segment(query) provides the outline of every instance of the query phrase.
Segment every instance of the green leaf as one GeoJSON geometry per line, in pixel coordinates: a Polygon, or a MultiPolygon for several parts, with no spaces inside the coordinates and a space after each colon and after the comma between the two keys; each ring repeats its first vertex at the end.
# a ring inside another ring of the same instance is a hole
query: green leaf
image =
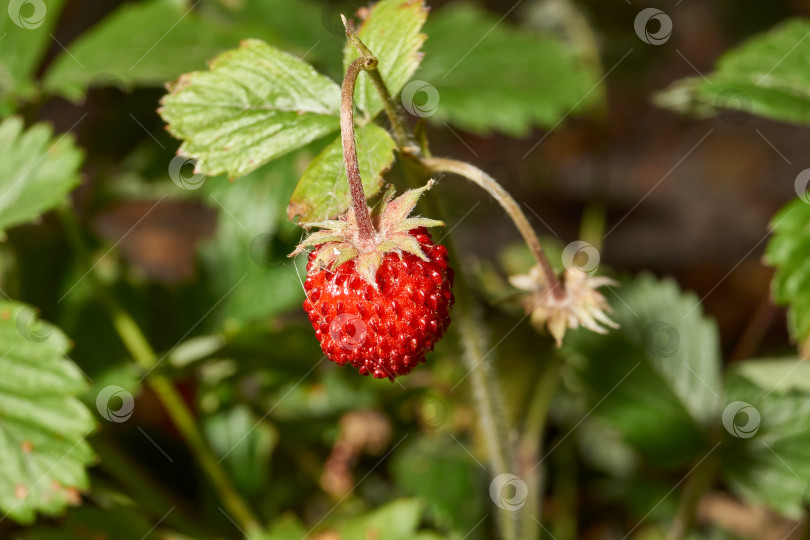
{"type": "MultiPolygon", "coordinates": [[[[292,220],[298,217],[300,222],[309,223],[321,221],[335,217],[346,211],[350,204],[349,194],[343,156],[341,139],[339,137],[323,150],[310,164],[305,171],[292,195],[287,211],[288,218],[292,220]]],[[[394,159],[393,150],[397,146],[386,130],[370,122],[356,130],[356,142],[361,176],[366,197],[370,198],[378,192],[382,185],[382,175],[391,165],[394,159]]]]}
{"type": "Polygon", "coordinates": [[[197,16],[185,3],[172,0],[153,0],[148,2],[125,4],[106,17],[97,25],[66,46],[68,50],[62,51],[48,70],[43,81],[43,89],[75,100],[81,98],[88,86],[93,86],[94,82],[129,87],[134,85],[159,86],[187,71],[204,68],[208,60],[218,53],[237,44],[239,39],[210,22],[197,16]]]}
{"type": "Polygon", "coordinates": [[[208,0],[202,4],[201,9],[204,15],[219,19],[226,18],[234,23],[232,33],[240,32],[242,36],[249,36],[272,43],[285,50],[291,50],[300,55],[304,55],[310,63],[320,63],[326,69],[332,67],[339,77],[345,34],[339,16],[342,7],[345,11],[346,4],[337,2],[326,3],[315,0],[263,0],[259,2],[221,2],[217,0],[208,0]]]}
{"type": "Polygon", "coordinates": [[[672,280],[658,280],[648,275],[642,275],[631,284],[625,285],[615,291],[622,301],[614,303],[614,320],[620,324],[620,329],[603,336],[586,331],[572,333],[567,349],[582,378],[591,389],[594,414],[619,431],[632,446],[664,465],[685,463],[705,450],[707,428],[715,419],[716,406],[721,390],[719,344],[715,323],[703,316],[698,299],[692,294],[683,294],[672,280]]]}
{"type": "Polygon", "coordinates": [[[204,423],[204,428],[213,450],[219,457],[241,492],[251,495],[257,494],[266,483],[271,455],[278,442],[278,431],[272,424],[256,417],[250,409],[243,405],[239,405],[229,410],[221,411],[207,418],[204,423]]]}
{"type": "Polygon", "coordinates": [[[810,400],[807,393],[791,392],[774,392],[769,384],[758,385],[741,376],[730,376],[727,381],[724,418],[729,425],[725,426],[729,435],[721,448],[723,476],[730,488],[751,504],[766,504],[789,517],[798,518],[802,513],[802,497],[810,485],[810,462],[807,458],[807,450],[810,446],[810,400]],[[735,436],[735,426],[746,428],[735,436]]]}
{"type": "Polygon", "coordinates": [[[63,0],[49,0],[46,4],[42,2],[23,2],[16,0],[3,3],[3,9],[0,13],[0,116],[7,107],[20,99],[31,98],[36,92],[36,87],[33,82],[37,67],[51,42],[51,33],[57,22],[63,5],[63,0]]]}
{"type": "Polygon", "coordinates": [[[787,357],[785,358],[771,358],[750,360],[734,363],[731,368],[733,373],[761,387],[769,389],[774,392],[783,393],[794,391],[801,391],[810,394],[810,362],[796,357],[787,357]]]}
{"type": "Polygon", "coordinates": [[[486,482],[481,469],[457,442],[448,437],[421,437],[398,450],[392,459],[391,470],[396,483],[406,494],[418,496],[425,502],[426,512],[441,529],[455,533],[460,537],[467,535],[475,526],[486,512],[486,508],[482,489],[486,482]]]}
{"type": "Polygon", "coordinates": [[[256,540],[299,540],[307,536],[308,532],[297,518],[292,515],[286,515],[281,518],[274,521],[269,531],[258,534],[256,540]]]}
{"type": "Polygon", "coordinates": [[[771,285],[773,298],[778,304],[789,306],[788,319],[791,336],[800,343],[803,348],[807,348],[810,335],[810,260],[807,255],[810,244],[810,205],[801,199],[796,199],[784,207],[773,219],[771,223],[773,235],[768,244],[765,255],[765,262],[776,268],[771,285]]]}
{"type": "Polygon", "coordinates": [[[442,9],[428,20],[426,31],[430,37],[425,44],[425,60],[415,76],[416,81],[409,83],[402,95],[403,105],[417,115],[428,117],[435,123],[449,122],[471,132],[486,133],[496,130],[515,136],[527,135],[532,126],[552,127],[569,114],[584,111],[599,98],[598,83],[599,74],[570,48],[554,38],[513,27],[468,4],[459,4],[442,9]]]}
{"type": "MultiPolygon", "coordinates": [[[[418,67],[423,56],[418,52],[427,37],[420,31],[426,20],[428,11],[422,0],[381,0],[372,7],[368,16],[357,31],[357,35],[377,58],[379,62],[379,71],[391,95],[396,96],[418,67]]],[[[355,93],[355,105],[370,119],[382,110],[383,104],[372,82],[367,76],[362,75],[358,78],[355,93]]],[[[345,48],[344,69],[358,56],[357,51],[348,43],[345,48]]]]}
{"type": "Polygon", "coordinates": [[[68,194],[79,182],[78,169],[82,160],[82,152],[75,147],[71,138],[63,134],[53,141],[51,127],[43,123],[37,124],[24,131],[23,120],[17,117],[8,117],[0,125],[0,233],[13,226],[32,221],[41,214],[65,202],[68,194]]]}
{"type": "Polygon", "coordinates": [[[23,538],[27,540],[77,540],[113,538],[117,540],[158,540],[162,537],[154,532],[155,526],[153,522],[142,515],[135,509],[126,507],[100,508],[89,506],[69,512],[64,522],[59,525],[47,525],[37,526],[29,530],[23,538]]]}
{"type": "Polygon", "coordinates": [[[389,503],[370,513],[350,519],[339,525],[336,528],[341,538],[373,538],[377,540],[413,540],[420,522],[423,509],[422,503],[417,499],[400,499],[389,503]]]}
{"type": "Polygon", "coordinates": [[[335,83],[301,60],[258,40],[245,40],[238,49],[224,53],[213,60],[209,70],[185,74],[169,86],[170,93],[163,97],[160,113],[174,136],[184,141],[177,153],[196,158],[197,168],[209,175],[226,173],[233,178],[242,176],[268,162],[338,129],[340,90],[335,83]]]}
{"type": "Polygon", "coordinates": [[[37,319],[32,308],[19,303],[0,300],[0,430],[0,511],[22,524],[34,522],[37,512],[52,515],[58,514],[78,498],[78,490],[87,490],[89,483],[85,468],[93,459],[93,453],[84,438],[94,428],[94,420],[87,408],[75,397],[86,388],[83,373],[65,356],[70,341],[59,329],[37,319]]]}
{"type": "Polygon", "coordinates": [[[655,97],[657,104],[682,112],[704,116],[714,114],[727,115],[723,111],[736,111],[741,122],[750,113],[793,123],[810,124],[810,73],[807,68],[810,61],[810,21],[806,19],[792,19],[754,37],[742,45],[724,54],[717,63],[715,70],[705,78],[692,77],[678,81],[655,97]]]}
{"type": "Polygon", "coordinates": [[[228,182],[221,178],[207,179],[200,191],[208,204],[218,212],[216,233],[211,241],[201,246],[201,253],[206,268],[211,277],[214,293],[213,302],[219,302],[220,312],[228,324],[240,326],[254,320],[263,320],[292,308],[303,300],[303,289],[299,282],[299,273],[304,274],[287,255],[292,249],[278,239],[279,227],[284,220],[284,209],[301,170],[298,164],[302,157],[300,152],[286,156],[233,182],[228,182]]]}
{"type": "MultiPolygon", "coordinates": [[[[260,403],[267,409],[273,408],[272,417],[280,422],[304,422],[326,417],[333,418],[352,410],[374,406],[377,399],[375,394],[380,388],[366,385],[358,385],[356,380],[346,379],[344,372],[337,370],[327,370],[320,378],[317,391],[313,392],[311,387],[298,384],[292,380],[272,391],[266,391],[260,403]]],[[[306,369],[325,361],[323,356],[311,354],[300,359],[306,369]]]]}

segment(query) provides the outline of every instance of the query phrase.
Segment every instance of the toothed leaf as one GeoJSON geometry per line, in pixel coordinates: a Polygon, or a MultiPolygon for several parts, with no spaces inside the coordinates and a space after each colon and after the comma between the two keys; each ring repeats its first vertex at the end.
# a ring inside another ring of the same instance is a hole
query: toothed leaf
{"type": "Polygon", "coordinates": [[[52,127],[42,123],[36,124],[25,130],[22,118],[11,116],[0,122],[0,233],[14,226],[30,222],[45,212],[64,204],[68,194],[79,182],[78,168],[82,161],[82,153],[68,136],[52,137],[52,127]]]}
{"type": "MultiPolygon", "coordinates": [[[[291,197],[287,212],[290,220],[297,218],[303,223],[329,219],[344,213],[350,205],[350,200],[340,137],[331,143],[312,161],[303,174],[291,197]]],[[[382,175],[391,165],[394,158],[393,151],[396,146],[390,135],[382,128],[374,124],[368,124],[356,130],[356,139],[359,169],[366,197],[370,197],[377,193],[382,185],[382,175]]]]}
{"type": "Polygon", "coordinates": [[[765,261],[776,269],[771,286],[773,298],[778,304],[788,306],[788,323],[791,336],[799,345],[803,352],[810,350],[810,264],[807,255],[810,244],[810,207],[802,197],[794,200],[783,208],[773,219],[771,226],[774,232],[766,250],[765,261]]]}
{"type": "Polygon", "coordinates": [[[93,453],[85,438],[94,428],[94,418],[77,396],[87,388],[81,370],[65,355],[70,347],[70,339],[57,328],[37,318],[32,307],[15,302],[0,301],[0,457],[0,519],[7,517],[25,525],[34,522],[38,513],[51,516],[60,515],[68,505],[79,502],[79,492],[89,488],[89,479],[85,469],[93,460],[93,453]]]}
{"type": "MultiPolygon", "coordinates": [[[[372,7],[370,13],[358,30],[358,36],[379,60],[379,71],[391,95],[396,96],[415,72],[422,59],[422,54],[418,52],[427,37],[420,31],[427,18],[428,10],[422,0],[381,0],[372,7]]],[[[355,96],[355,102],[359,110],[365,113],[368,118],[372,118],[383,109],[382,101],[368,76],[360,76],[357,81],[355,96]]],[[[359,56],[353,46],[346,44],[344,58],[344,68],[359,56]]]]}
{"type": "Polygon", "coordinates": [[[16,109],[20,101],[37,96],[37,86],[34,80],[43,57],[52,45],[53,32],[59,20],[64,0],[50,0],[46,2],[2,2],[2,9],[0,13],[0,117],[16,109]]]}
{"type": "Polygon", "coordinates": [[[211,176],[224,172],[233,177],[240,177],[268,162],[338,129],[340,93],[338,85],[298,58],[258,40],[244,40],[238,49],[225,52],[213,60],[209,70],[187,73],[169,86],[170,93],[163,97],[160,114],[169,125],[169,131],[183,142],[178,153],[197,159],[197,166],[211,176]]]}
{"type": "Polygon", "coordinates": [[[806,69],[810,52],[810,42],[806,39],[810,30],[810,21],[804,18],[793,18],[785,21],[771,29],[755,35],[739,46],[722,55],[711,73],[678,80],[654,97],[654,103],[676,111],[701,117],[717,115],[732,123],[743,123],[753,113],[767,118],[805,125],[810,124],[810,72],[806,69]]]}

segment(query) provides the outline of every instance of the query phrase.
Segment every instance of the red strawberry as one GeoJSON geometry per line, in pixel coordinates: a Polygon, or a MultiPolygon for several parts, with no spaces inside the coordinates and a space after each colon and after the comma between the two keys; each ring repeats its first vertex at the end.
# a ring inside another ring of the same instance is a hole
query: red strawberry
{"type": "Polygon", "coordinates": [[[408,373],[424,360],[425,355],[443,335],[450,321],[449,310],[454,301],[452,291],[454,272],[448,267],[446,247],[434,244],[425,226],[441,224],[433,220],[407,217],[420,194],[432,184],[418,190],[410,190],[395,200],[385,199],[375,221],[376,238],[372,245],[359,243],[352,210],[342,220],[312,224],[327,229],[313,234],[300,245],[296,253],[312,245],[304,286],[307,297],[303,304],[324,352],[330,360],[340,365],[350,364],[364,375],[372,374],[376,378],[394,378],[408,373]]]}
{"type": "Polygon", "coordinates": [[[318,248],[310,254],[304,286],[307,296],[304,306],[323,350],[330,360],[340,365],[349,363],[364,375],[372,374],[376,378],[391,378],[408,373],[424,360],[425,355],[443,335],[450,321],[449,310],[454,301],[452,290],[454,272],[447,264],[447,249],[443,246],[434,244],[426,229],[420,228],[409,232],[418,242],[429,260],[425,261],[410,253],[399,255],[391,252],[386,253],[376,275],[376,289],[366,282],[357,274],[354,261],[345,262],[333,271],[324,270],[313,264],[319,249],[329,249],[328,245],[318,248]]]}

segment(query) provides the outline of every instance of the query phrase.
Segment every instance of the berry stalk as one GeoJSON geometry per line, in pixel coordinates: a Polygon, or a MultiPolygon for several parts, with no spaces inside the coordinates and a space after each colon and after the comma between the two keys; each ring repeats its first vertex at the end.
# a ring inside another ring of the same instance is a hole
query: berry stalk
{"type": "Polygon", "coordinates": [[[429,173],[450,173],[459,175],[471,181],[489,193],[504,209],[510,217],[523,237],[542,271],[550,289],[557,299],[563,299],[565,292],[562,285],[548,260],[535,232],[517,203],[509,193],[493,178],[489,174],[466,162],[445,158],[424,157],[419,160],[429,173]]]}
{"type": "MultiPolygon", "coordinates": [[[[500,389],[483,344],[484,326],[471,310],[473,301],[469,292],[464,290],[461,265],[456,265],[460,279],[458,295],[461,304],[457,309],[461,341],[465,353],[463,357],[469,370],[480,424],[487,444],[491,473],[495,476],[517,470],[515,446],[510,435],[509,420],[503,409],[500,389]]],[[[564,295],[562,286],[551,268],[535,234],[519,207],[495,180],[488,176],[488,182],[476,182],[475,173],[486,174],[469,165],[473,172],[463,167],[458,167],[462,172],[455,173],[472,180],[487,191],[501,203],[520,230],[549,280],[549,286],[557,297],[564,295]]],[[[383,102],[385,111],[392,126],[399,151],[404,155],[413,158],[414,167],[408,167],[409,161],[404,162],[410,178],[414,179],[430,169],[416,142],[415,136],[407,126],[400,106],[393,100],[376,68],[367,72],[383,102]]],[[[523,527],[528,531],[534,529],[533,524],[517,517],[513,512],[501,511],[498,519],[501,536],[504,540],[515,540],[523,537],[523,527]]],[[[344,18],[348,38],[361,57],[373,55],[355,34],[344,18]]],[[[467,165],[461,162],[443,160],[433,165],[445,164],[467,165]]]]}
{"type": "MultiPolygon", "coordinates": [[[[389,120],[398,147],[412,155],[419,155],[421,149],[409,127],[402,108],[396,105],[380,73],[375,67],[369,68],[366,71],[382,101],[385,112],[389,120]]],[[[356,34],[353,25],[341,14],[348,40],[355,48],[361,57],[374,57],[372,53],[356,34]]]]}
{"type": "Polygon", "coordinates": [[[370,216],[359,170],[354,129],[354,107],[353,98],[356,81],[360,71],[376,68],[377,60],[374,56],[360,56],[349,65],[343,82],[340,115],[341,135],[346,173],[350,191],[350,195],[361,242],[365,244],[372,244],[376,232],[370,216]]]}
{"type": "MultiPolygon", "coordinates": [[[[377,68],[376,59],[368,48],[356,34],[353,27],[345,17],[341,15],[346,31],[347,38],[361,56],[350,65],[344,80],[341,116],[341,123],[346,161],[348,171],[350,156],[356,166],[357,160],[353,134],[353,121],[351,117],[346,127],[351,129],[351,149],[353,156],[347,155],[344,115],[344,109],[348,106],[348,115],[353,113],[352,98],[357,75],[360,69],[365,70],[370,77],[383,103],[385,112],[392,126],[399,151],[417,160],[429,172],[441,172],[457,174],[470,180],[489,193],[504,209],[515,224],[533,254],[545,277],[552,293],[558,299],[562,299],[565,294],[564,289],[548,260],[536,234],[519,206],[507,191],[493,178],[485,172],[466,162],[444,158],[422,157],[420,148],[413,134],[408,128],[401,109],[394,101],[377,68]],[[374,58],[373,65],[365,65],[352,73],[352,66],[356,64],[363,65],[362,59],[374,58]],[[346,84],[350,79],[352,75],[347,105],[347,89],[346,84]]],[[[362,188],[357,171],[357,176],[361,194],[362,188]]],[[[354,204],[354,191],[352,193],[354,204]]]]}

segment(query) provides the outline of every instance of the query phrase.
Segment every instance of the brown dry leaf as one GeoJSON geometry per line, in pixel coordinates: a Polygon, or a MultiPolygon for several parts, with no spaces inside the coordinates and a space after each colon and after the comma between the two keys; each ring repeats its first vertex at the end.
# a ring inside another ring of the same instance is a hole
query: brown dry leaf
{"type": "Polygon", "coordinates": [[[214,232],[216,224],[216,212],[199,202],[177,201],[161,199],[157,201],[139,201],[119,203],[106,209],[93,219],[92,226],[99,235],[118,248],[128,262],[136,266],[149,278],[162,283],[173,284],[191,281],[195,276],[195,253],[198,242],[210,237],[214,232]]]}

